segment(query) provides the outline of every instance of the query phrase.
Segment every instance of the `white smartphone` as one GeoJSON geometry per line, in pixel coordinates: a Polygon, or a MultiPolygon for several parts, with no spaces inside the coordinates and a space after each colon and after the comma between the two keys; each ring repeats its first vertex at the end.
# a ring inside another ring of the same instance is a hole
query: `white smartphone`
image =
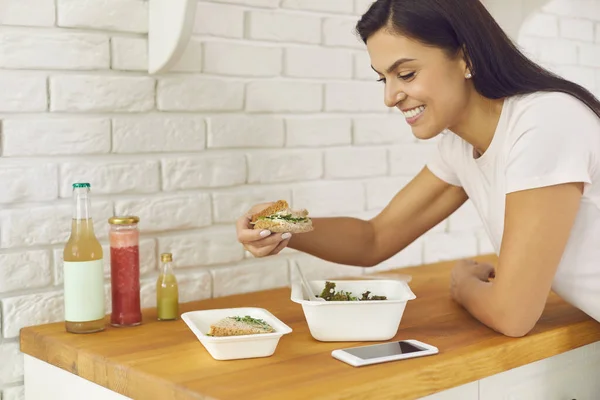
{"type": "Polygon", "coordinates": [[[437,347],[415,340],[404,340],[400,341],[342,349],[332,350],[332,357],[356,367],[392,361],[425,356],[437,354],[439,351],[437,347]]]}

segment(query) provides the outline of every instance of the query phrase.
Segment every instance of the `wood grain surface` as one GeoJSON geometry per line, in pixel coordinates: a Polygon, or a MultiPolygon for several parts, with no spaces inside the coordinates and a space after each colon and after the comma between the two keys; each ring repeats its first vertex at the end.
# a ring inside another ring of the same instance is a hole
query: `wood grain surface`
{"type": "MultiPolygon", "coordinates": [[[[449,298],[448,285],[450,271],[454,261],[428,265],[399,269],[385,274],[408,274],[412,276],[411,288],[418,297],[407,305],[398,333],[393,340],[416,339],[437,346],[441,352],[437,355],[358,368],[354,368],[331,357],[331,350],[374,342],[319,342],[311,337],[301,306],[290,301],[290,289],[286,288],[213,299],[183,304],[180,311],[236,307],[263,307],[294,329],[291,334],[283,336],[273,356],[258,359],[219,361],[213,359],[182,320],[157,322],[155,309],[144,310],[143,325],[124,329],[108,327],[105,332],[85,335],[68,334],[62,322],[24,328],[20,337],[23,352],[129,397],[142,400],[176,400],[201,399],[205,400],[358,399],[365,400],[414,399],[477,380],[600,340],[600,324],[566,303],[553,293],[549,298],[544,314],[532,333],[522,338],[508,338],[496,333],[475,320],[449,298]]],[[[495,262],[496,256],[483,256],[480,260],[495,262]]]]}

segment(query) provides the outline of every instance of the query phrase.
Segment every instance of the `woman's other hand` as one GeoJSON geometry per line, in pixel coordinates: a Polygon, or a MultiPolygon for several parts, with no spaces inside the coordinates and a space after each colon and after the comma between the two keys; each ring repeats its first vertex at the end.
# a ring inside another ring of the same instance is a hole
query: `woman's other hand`
{"type": "Polygon", "coordinates": [[[477,279],[484,282],[488,282],[490,278],[495,278],[495,268],[491,264],[485,263],[481,263],[471,260],[461,260],[456,264],[451,273],[450,287],[451,297],[461,305],[461,290],[464,286],[464,283],[470,279],[477,279]]]}

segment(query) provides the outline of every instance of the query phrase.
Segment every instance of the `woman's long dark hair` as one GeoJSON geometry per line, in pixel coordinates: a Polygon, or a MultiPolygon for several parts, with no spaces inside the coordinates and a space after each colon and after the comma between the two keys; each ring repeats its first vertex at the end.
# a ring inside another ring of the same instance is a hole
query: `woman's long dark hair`
{"type": "Polygon", "coordinates": [[[373,34],[383,28],[433,46],[443,49],[451,56],[457,56],[461,49],[466,53],[475,89],[485,98],[496,99],[541,91],[567,93],[579,99],[600,117],[600,101],[591,93],[581,86],[558,76],[538,65],[529,59],[517,48],[479,0],[376,0],[357,23],[356,29],[364,43],[373,34]]]}

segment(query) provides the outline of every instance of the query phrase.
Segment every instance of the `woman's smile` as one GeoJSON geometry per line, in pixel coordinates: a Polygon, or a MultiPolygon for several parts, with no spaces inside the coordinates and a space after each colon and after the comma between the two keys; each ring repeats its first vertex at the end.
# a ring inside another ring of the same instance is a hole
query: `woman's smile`
{"type": "Polygon", "coordinates": [[[401,110],[406,119],[407,123],[411,125],[415,124],[421,118],[424,113],[426,109],[426,106],[422,105],[422,106],[415,107],[410,109],[403,109],[401,110]]]}

